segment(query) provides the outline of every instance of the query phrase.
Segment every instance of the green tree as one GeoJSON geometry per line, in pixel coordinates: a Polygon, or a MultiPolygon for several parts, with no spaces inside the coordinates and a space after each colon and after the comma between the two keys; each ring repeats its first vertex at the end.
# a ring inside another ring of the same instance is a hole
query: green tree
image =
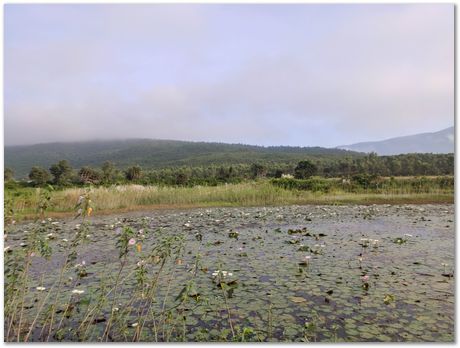
{"type": "Polygon", "coordinates": [[[251,165],[250,169],[251,177],[254,179],[258,177],[264,176],[266,173],[266,169],[263,165],[255,163],[251,165]]]}
{"type": "Polygon", "coordinates": [[[116,169],[113,163],[109,161],[105,161],[102,166],[102,181],[105,183],[112,183],[115,181],[116,175],[116,169]]]}
{"type": "Polygon", "coordinates": [[[33,166],[28,176],[30,180],[32,180],[35,186],[42,186],[46,184],[51,178],[51,176],[49,172],[45,169],[37,166],[33,166]]]}
{"type": "Polygon", "coordinates": [[[307,160],[305,161],[300,161],[297,165],[294,171],[294,175],[296,179],[306,179],[316,174],[317,170],[317,167],[311,162],[307,160]]]}
{"type": "Polygon", "coordinates": [[[61,185],[65,185],[69,183],[72,177],[73,172],[72,168],[68,162],[67,160],[62,160],[57,163],[52,165],[49,169],[54,178],[53,177],[53,182],[56,184],[61,185]]]}
{"type": "Polygon", "coordinates": [[[125,172],[125,176],[127,180],[132,181],[134,181],[139,180],[142,174],[142,171],[140,166],[136,165],[136,166],[129,167],[125,172]]]}
{"type": "Polygon", "coordinates": [[[10,168],[5,168],[4,171],[4,180],[5,182],[8,181],[12,180],[14,176],[14,173],[12,169],[10,168]]]}

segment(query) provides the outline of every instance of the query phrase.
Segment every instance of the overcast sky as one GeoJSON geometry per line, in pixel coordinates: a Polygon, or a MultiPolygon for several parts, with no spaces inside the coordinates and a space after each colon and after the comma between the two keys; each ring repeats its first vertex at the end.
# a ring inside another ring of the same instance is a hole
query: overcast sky
{"type": "Polygon", "coordinates": [[[265,145],[334,146],[443,129],[454,124],[454,5],[407,4],[371,5],[229,5],[161,4],[123,5],[108,4],[100,5],[7,5],[5,11],[4,68],[5,145],[60,141],[124,138],[153,138],[240,143],[265,145]]]}

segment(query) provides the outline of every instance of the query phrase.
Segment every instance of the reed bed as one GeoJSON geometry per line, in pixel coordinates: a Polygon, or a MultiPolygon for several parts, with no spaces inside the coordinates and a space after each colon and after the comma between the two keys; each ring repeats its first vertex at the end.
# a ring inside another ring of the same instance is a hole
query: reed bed
{"type": "MultiPolygon", "coordinates": [[[[414,203],[418,204],[427,203],[454,203],[454,192],[453,187],[440,187],[436,185],[424,184],[422,188],[412,184],[408,184],[408,180],[398,180],[398,185],[389,186],[376,189],[361,189],[357,192],[350,192],[345,188],[335,185],[329,188],[327,192],[321,191],[291,189],[280,187],[265,180],[233,184],[228,184],[217,186],[202,186],[186,187],[123,185],[107,187],[79,188],[69,188],[50,192],[49,206],[47,211],[51,213],[73,213],[77,199],[89,189],[96,205],[95,213],[145,209],[223,206],[265,206],[315,204],[393,204],[414,203]]],[[[36,188],[23,189],[19,194],[6,191],[6,200],[17,219],[33,217],[37,213],[36,209],[44,189],[36,188]]]]}

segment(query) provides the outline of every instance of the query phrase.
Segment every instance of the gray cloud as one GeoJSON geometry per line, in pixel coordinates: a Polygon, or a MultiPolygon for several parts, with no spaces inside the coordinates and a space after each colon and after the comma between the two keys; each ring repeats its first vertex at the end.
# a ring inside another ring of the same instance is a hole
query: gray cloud
{"type": "MultiPolygon", "coordinates": [[[[347,8],[346,15],[323,15],[324,20],[331,19],[331,27],[322,26],[322,32],[306,32],[294,22],[292,31],[282,17],[257,18],[267,31],[247,32],[245,37],[237,37],[243,29],[253,29],[246,24],[216,33],[212,23],[221,12],[208,11],[205,6],[176,6],[148,9],[132,6],[99,8],[82,28],[83,33],[68,29],[59,39],[14,40],[7,35],[5,49],[5,144],[14,144],[101,138],[140,137],[270,144],[313,145],[331,146],[440,129],[452,125],[454,118],[454,55],[453,6],[368,6],[347,8]],[[257,47],[259,39],[265,37],[274,43],[257,47]]],[[[66,26],[77,30],[77,22],[66,26]]],[[[58,23],[63,18],[54,14],[58,23]]]]}

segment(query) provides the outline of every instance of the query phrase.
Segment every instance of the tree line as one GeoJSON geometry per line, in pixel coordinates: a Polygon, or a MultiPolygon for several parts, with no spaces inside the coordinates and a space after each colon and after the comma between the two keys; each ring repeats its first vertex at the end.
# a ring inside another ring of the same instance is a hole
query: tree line
{"type": "MultiPolygon", "coordinates": [[[[338,159],[322,159],[301,161],[296,163],[262,162],[250,164],[172,167],[157,169],[143,169],[138,164],[123,169],[117,168],[113,162],[106,161],[98,168],[84,166],[75,170],[67,160],[62,160],[52,165],[47,169],[36,165],[30,169],[28,185],[37,186],[52,184],[59,186],[84,185],[86,184],[105,185],[129,183],[185,186],[202,185],[216,185],[226,183],[236,183],[246,180],[252,180],[260,178],[275,178],[290,177],[298,179],[307,179],[313,176],[328,178],[336,177],[349,178],[359,175],[386,176],[423,176],[454,175],[454,154],[410,154],[391,156],[380,156],[373,153],[359,158],[346,157],[338,159]]],[[[10,169],[5,167],[4,174],[5,182],[14,180],[14,172],[10,169]]]]}

